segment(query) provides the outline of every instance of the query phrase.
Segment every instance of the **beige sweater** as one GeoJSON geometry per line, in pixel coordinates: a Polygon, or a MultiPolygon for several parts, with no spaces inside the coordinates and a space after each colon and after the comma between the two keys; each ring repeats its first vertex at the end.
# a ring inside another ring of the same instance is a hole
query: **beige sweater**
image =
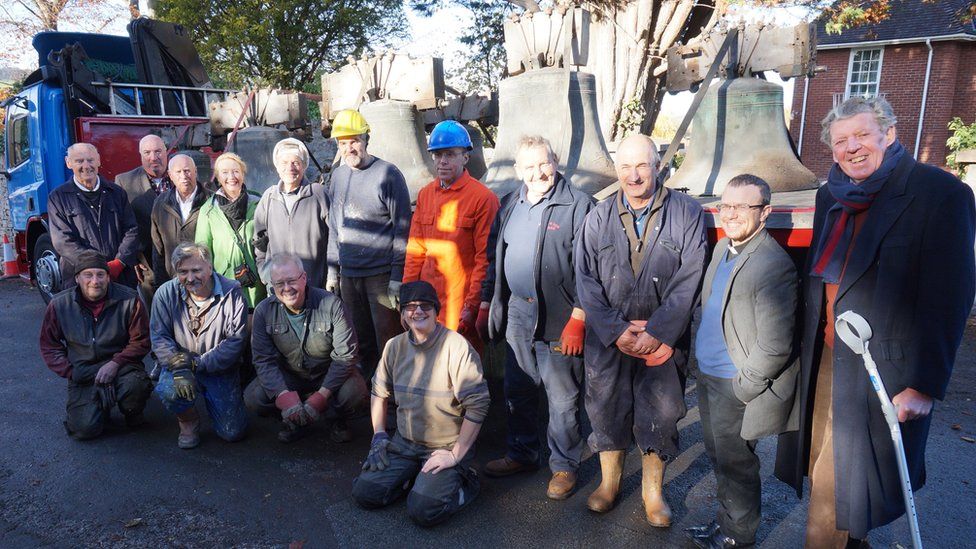
{"type": "Polygon", "coordinates": [[[422,344],[415,343],[408,332],[394,337],[387,343],[373,379],[373,394],[381,398],[393,398],[398,405],[397,428],[403,438],[434,448],[452,447],[459,435],[464,418],[476,423],[483,422],[490,403],[488,388],[483,376],[479,356],[463,336],[438,324],[433,334],[422,344]]]}

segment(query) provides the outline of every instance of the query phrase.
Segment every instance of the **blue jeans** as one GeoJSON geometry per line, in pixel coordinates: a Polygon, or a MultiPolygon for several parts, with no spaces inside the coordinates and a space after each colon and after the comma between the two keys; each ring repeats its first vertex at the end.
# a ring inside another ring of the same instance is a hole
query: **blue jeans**
{"type": "MultiPolygon", "coordinates": [[[[202,373],[195,373],[197,394],[203,395],[207,411],[212,421],[215,432],[223,439],[232,442],[240,440],[244,437],[248,422],[238,374],[235,370],[233,373],[210,375],[202,373]]],[[[194,402],[178,397],[173,384],[173,373],[163,367],[155,391],[165,408],[176,416],[193,407],[194,402]]]]}
{"type": "Polygon", "coordinates": [[[582,357],[567,356],[553,350],[559,341],[548,342],[534,339],[537,314],[537,301],[530,303],[514,295],[509,301],[506,337],[508,350],[505,368],[504,388],[508,414],[508,432],[507,436],[508,454],[511,459],[526,464],[538,463],[540,451],[540,439],[537,428],[538,422],[539,384],[544,385],[548,400],[549,416],[547,440],[551,453],[549,465],[553,472],[562,471],[575,472],[579,467],[583,446],[580,422],[580,397],[583,375],[582,357]]]}

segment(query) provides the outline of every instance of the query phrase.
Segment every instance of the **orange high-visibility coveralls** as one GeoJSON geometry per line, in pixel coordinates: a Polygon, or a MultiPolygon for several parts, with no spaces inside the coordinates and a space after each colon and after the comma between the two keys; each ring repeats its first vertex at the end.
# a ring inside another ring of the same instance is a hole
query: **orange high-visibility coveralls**
{"type": "Polygon", "coordinates": [[[481,286],[488,268],[487,248],[490,229],[499,208],[499,201],[494,194],[466,171],[448,189],[442,189],[437,179],[421,189],[411,223],[404,270],[403,282],[423,280],[433,284],[442,305],[437,319],[449,329],[457,330],[463,308],[469,308],[472,315],[471,334],[465,334],[469,340],[478,341],[473,325],[480,303],[481,286]]]}

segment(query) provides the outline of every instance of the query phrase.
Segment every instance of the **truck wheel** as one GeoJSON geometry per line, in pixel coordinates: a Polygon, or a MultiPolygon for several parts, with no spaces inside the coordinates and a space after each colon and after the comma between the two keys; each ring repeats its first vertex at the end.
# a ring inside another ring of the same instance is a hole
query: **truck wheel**
{"type": "Polygon", "coordinates": [[[58,256],[54,249],[51,239],[48,234],[44,234],[39,237],[34,246],[33,263],[38,289],[45,303],[50,302],[54,295],[58,293],[62,287],[58,256]]]}

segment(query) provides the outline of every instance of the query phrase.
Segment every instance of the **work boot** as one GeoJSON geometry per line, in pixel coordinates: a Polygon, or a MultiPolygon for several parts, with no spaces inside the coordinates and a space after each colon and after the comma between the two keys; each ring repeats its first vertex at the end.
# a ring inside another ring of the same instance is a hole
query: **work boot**
{"type": "Polygon", "coordinates": [[[507,456],[487,462],[484,468],[484,473],[490,477],[502,477],[512,475],[521,472],[535,470],[537,467],[517,461],[507,456]]]}
{"type": "Polygon", "coordinates": [[[131,429],[140,427],[146,423],[145,417],[142,412],[135,412],[137,413],[128,414],[124,415],[125,423],[127,427],[131,429]]]}
{"type": "Polygon", "coordinates": [[[299,426],[286,422],[285,422],[282,429],[279,432],[277,436],[280,443],[292,443],[305,437],[312,432],[312,426],[299,426]]]}
{"type": "Polygon", "coordinates": [[[574,472],[566,471],[558,471],[554,472],[548,485],[547,493],[547,497],[554,500],[562,500],[566,499],[572,495],[576,487],[577,477],[574,472]]]}
{"type": "Polygon", "coordinates": [[[625,456],[625,450],[612,450],[599,453],[601,468],[601,482],[599,486],[589,497],[587,501],[587,507],[592,511],[599,513],[607,512],[613,508],[620,490],[625,456]]]}
{"type": "Polygon", "coordinates": [[[192,449],[196,447],[200,444],[199,429],[200,422],[198,412],[192,407],[177,416],[180,432],[178,439],[178,447],[182,449],[192,449]]]}
{"type": "Polygon", "coordinates": [[[354,438],[345,420],[340,418],[340,419],[335,420],[331,427],[330,440],[335,443],[345,443],[349,442],[354,438]]]}
{"type": "Polygon", "coordinates": [[[672,513],[664,497],[663,480],[665,465],[658,455],[652,452],[642,455],[642,495],[647,521],[653,526],[663,528],[671,527],[672,513]]]}

